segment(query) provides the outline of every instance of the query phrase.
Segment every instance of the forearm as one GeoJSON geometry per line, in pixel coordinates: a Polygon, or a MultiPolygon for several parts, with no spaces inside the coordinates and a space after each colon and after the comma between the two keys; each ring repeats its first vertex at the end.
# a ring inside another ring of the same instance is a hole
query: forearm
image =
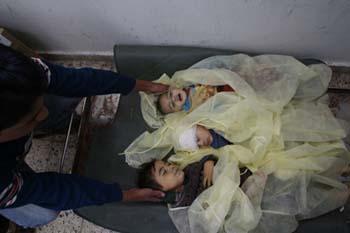
{"type": "Polygon", "coordinates": [[[123,202],[136,201],[161,201],[164,196],[164,194],[162,191],[149,189],[150,188],[145,188],[141,189],[137,188],[131,188],[133,189],[126,190],[122,192],[123,194],[122,200],[123,202]]]}
{"type": "Polygon", "coordinates": [[[136,81],[134,90],[136,91],[140,91],[154,93],[163,93],[168,90],[168,86],[163,84],[157,83],[155,83],[151,81],[137,79],[136,81]]]}
{"type": "Polygon", "coordinates": [[[80,208],[80,207],[92,205],[98,205],[111,202],[122,201],[122,192],[118,184],[107,184],[81,176],[55,173],[36,173],[34,174],[27,174],[23,175],[23,185],[13,206],[14,207],[24,205],[29,203],[36,204],[43,207],[56,210],[63,210],[80,208]]]}
{"type": "Polygon", "coordinates": [[[49,68],[51,73],[50,83],[47,92],[50,94],[69,97],[81,97],[105,94],[117,93],[126,94],[130,93],[134,89],[136,84],[136,80],[130,77],[123,75],[110,71],[103,70],[90,68],[82,68],[78,69],[74,68],[68,68],[58,65],[49,63],[45,61],[49,68]]]}

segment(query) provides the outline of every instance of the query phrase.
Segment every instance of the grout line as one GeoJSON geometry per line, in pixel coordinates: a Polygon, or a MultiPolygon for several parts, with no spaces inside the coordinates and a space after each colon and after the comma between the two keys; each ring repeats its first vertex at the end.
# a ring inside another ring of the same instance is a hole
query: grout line
{"type": "Polygon", "coordinates": [[[79,233],[82,233],[84,226],[84,222],[85,222],[83,218],[81,218],[82,220],[80,227],[80,229],[79,233]]]}

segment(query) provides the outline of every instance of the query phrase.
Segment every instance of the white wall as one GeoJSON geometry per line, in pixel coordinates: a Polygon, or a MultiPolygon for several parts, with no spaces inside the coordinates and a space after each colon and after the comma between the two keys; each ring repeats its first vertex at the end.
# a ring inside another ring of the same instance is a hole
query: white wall
{"type": "Polygon", "coordinates": [[[228,48],[243,51],[267,53],[282,53],[300,56],[309,56],[335,62],[350,62],[350,0],[138,0],[0,0],[0,26],[11,29],[21,38],[35,49],[48,52],[75,53],[110,54],[114,43],[124,44],[191,45],[209,47],[228,48]]]}

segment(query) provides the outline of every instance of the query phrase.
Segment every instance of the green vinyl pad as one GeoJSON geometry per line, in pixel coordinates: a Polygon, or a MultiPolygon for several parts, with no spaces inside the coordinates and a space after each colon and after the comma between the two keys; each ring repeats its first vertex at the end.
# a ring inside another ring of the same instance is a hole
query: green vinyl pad
{"type": "MultiPolygon", "coordinates": [[[[106,182],[118,182],[124,190],[136,186],[137,171],[126,164],[124,156],[119,155],[131,142],[148,128],[142,117],[140,107],[140,99],[138,93],[134,92],[126,96],[122,96],[120,100],[117,116],[115,121],[112,126],[103,128],[97,128],[91,136],[91,143],[89,147],[88,159],[84,165],[86,176],[106,182]]],[[[157,79],[164,73],[171,75],[178,70],[185,69],[197,62],[210,56],[217,55],[234,54],[238,52],[227,50],[187,47],[167,46],[125,46],[114,46],[114,57],[118,72],[132,76],[139,79],[152,80],[157,79]]],[[[148,203],[113,203],[100,206],[87,207],[74,211],[79,215],[88,220],[103,227],[120,232],[141,233],[171,233],[177,231],[168,215],[167,206],[164,204],[148,203]]],[[[303,225],[297,232],[344,232],[347,228],[345,220],[335,214],[335,218],[325,216],[325,219],[319,219],[308,221],[303,231],[303,225]],[[330,225],[327,225],[327,220],[330,225]]],[[[314,63],[318,63],[321,61],[310,59],[300,60],[306,64],[314,63]]]]}

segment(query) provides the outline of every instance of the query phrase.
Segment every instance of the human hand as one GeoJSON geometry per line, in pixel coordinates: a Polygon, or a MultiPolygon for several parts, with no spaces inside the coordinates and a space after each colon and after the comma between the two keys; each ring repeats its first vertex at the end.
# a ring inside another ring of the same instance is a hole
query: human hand
{"type": "Polygon", "coordinates": [[[136,80],[135,89],[137,91],[141,91],[149,93],[163,93],[168,91],[169,87],[168,85],[157,83],[151,82],[153,81],[141,80],[136,80]]]}
{"type": "Polygon", "coordinates": [[[125,202],[130,201],[148,201],[157,202],[161,201],[164,196],[165,196],[164,192],[147,188],[140,189],[138,188],[133,188],[122,192],[124,193],[123,194],[123,200],[121,200],[125,202]]]}
{"type": "Polygon", "coordinates": [[[203,184],[204,188],[207,188],[213,184],[212,180],[213,176],[214,161],[213,160],[209,160],[204,163],[203,172],[203,184]]]}
{"type": "Polygon", "coordinates": [[[196,129],[197,145],[200,147],[210,146],[213,140],[212,136],[207,128],[204,127],[200,125],[197,125],[196,129]]]}

